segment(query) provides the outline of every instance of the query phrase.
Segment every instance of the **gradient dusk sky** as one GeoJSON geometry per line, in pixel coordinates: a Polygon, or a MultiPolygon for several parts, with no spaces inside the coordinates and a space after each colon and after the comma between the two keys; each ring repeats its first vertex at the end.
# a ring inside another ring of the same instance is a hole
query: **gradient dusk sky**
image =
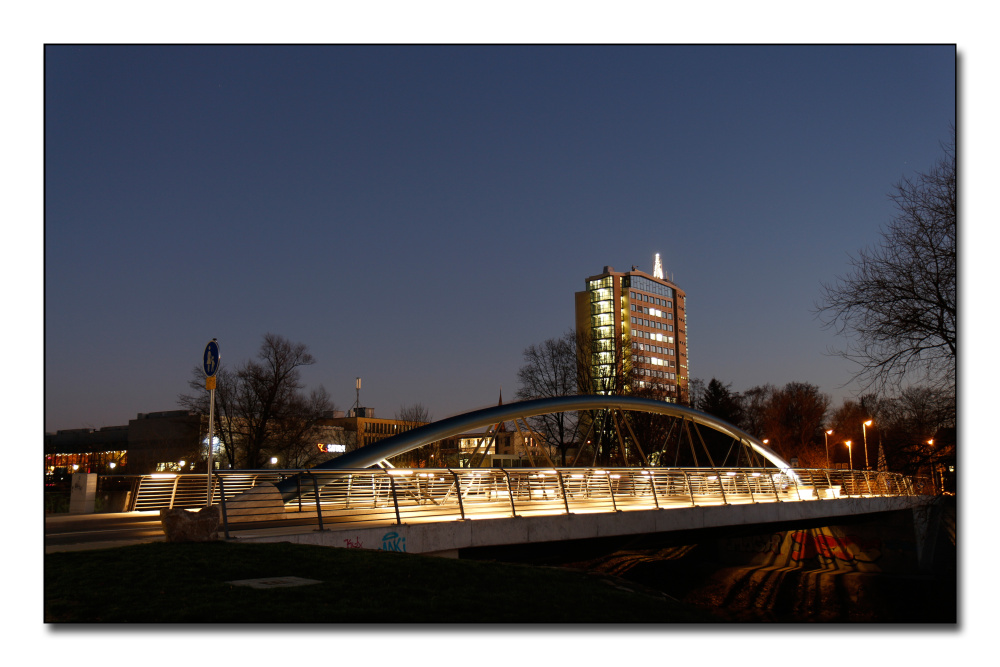
{"type": "Polygon", "coordinates": [[[523,349],[573,327],[573,294],[605,266],[652,271],[653,255],[660,252],[667,273],[687,293],[691,377],[729,382],[737,392],[762,383],[810,382],[839,402],[853,395],[852,365],[828,352],[844,343],[812,315],[822,283],[848,271],[848,255],[875,243],[894,210],[887,196],[898,180],[933,167],[956,119],[956,47],[951,46],[49,46],[45,47],[45,307],[45,430],[123,425],[139,413],[175,409],[208,340],[218,337],[224,365],[251,358],[267,331],[307,344],[318,362],[302,372],[306,387],[325,386],[341,410],[355,403],[354,377],[362,377],[361,402],[383,418],[419,401],[438,419],[514,397],[523,349]]]}

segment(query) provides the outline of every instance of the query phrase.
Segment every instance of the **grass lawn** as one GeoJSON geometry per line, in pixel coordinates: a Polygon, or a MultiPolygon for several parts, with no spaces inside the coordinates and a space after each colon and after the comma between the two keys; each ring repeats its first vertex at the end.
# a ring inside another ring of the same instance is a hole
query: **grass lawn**
{"type": "Polygon", "coordinates": [[[44,583],[44,620],[49,623],[332,623],[592,623],[666,623],[715,621],[715,617],[656,594],[619,588],[634,586],[611,579],[564,569],[438,558],[404,553],[354,550],[292,544],[186,543],[161,542],[101,550],[45,554],[44,583]],[[256,589],[227,583],[236,580],[294,576],[323,583],[289,588],[256,589]]]}

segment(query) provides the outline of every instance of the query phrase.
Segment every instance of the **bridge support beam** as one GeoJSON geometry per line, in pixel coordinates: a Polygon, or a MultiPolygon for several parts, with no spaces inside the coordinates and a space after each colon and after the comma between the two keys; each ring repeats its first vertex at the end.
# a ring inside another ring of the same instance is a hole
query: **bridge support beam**
{"type": "Polygon", "coordinates": [[[310,526],[297,529],[266,529],[245,532],[237,538],[242,542],[289,542],[343,548],[357,548],[431,554],[452,552],[463,548],[526,544],[726,527],[774,524],[798,521],[832,520],[859,515],[900,510],[913,510],[929,502],[926,496],[839,499],[835,502],[783,502],[602,513],[584,513],[498,519],[480,519],[460,521],[371,525],[365,524],[319,532],[310,526]]]}

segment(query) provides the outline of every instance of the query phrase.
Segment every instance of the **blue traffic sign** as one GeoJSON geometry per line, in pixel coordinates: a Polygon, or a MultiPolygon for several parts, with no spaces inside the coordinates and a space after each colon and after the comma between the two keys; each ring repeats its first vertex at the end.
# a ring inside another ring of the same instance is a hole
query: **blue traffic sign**
{"type": "Polygon", "coordinates": [[[219,346],[215,338],[206,345],[203,357],[203,365],[206,376],[211,377],[215,375],[219,369],[220,365],[220,359],[219,346]]]}

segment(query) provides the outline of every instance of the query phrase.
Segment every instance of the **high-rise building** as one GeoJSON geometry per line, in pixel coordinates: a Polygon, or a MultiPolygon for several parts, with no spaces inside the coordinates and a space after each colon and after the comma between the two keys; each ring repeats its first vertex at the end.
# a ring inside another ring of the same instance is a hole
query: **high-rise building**
{"type": "Polygon", "coordinates": [[[686,402],[689,382],[687,337],[686,294],[665,276],[657,253],[652,276],[633,266],[631,271],[620,272],[607,265],[601,274],[587,278],[585,291],[575,293],[576,315],[576,328],[582,359],[589,357],[589,376],[583,379],[589,386],[581,387],[581,391],[603,393],[633,393],[635,389],[659,390],[668,400],[686,402]]]}

